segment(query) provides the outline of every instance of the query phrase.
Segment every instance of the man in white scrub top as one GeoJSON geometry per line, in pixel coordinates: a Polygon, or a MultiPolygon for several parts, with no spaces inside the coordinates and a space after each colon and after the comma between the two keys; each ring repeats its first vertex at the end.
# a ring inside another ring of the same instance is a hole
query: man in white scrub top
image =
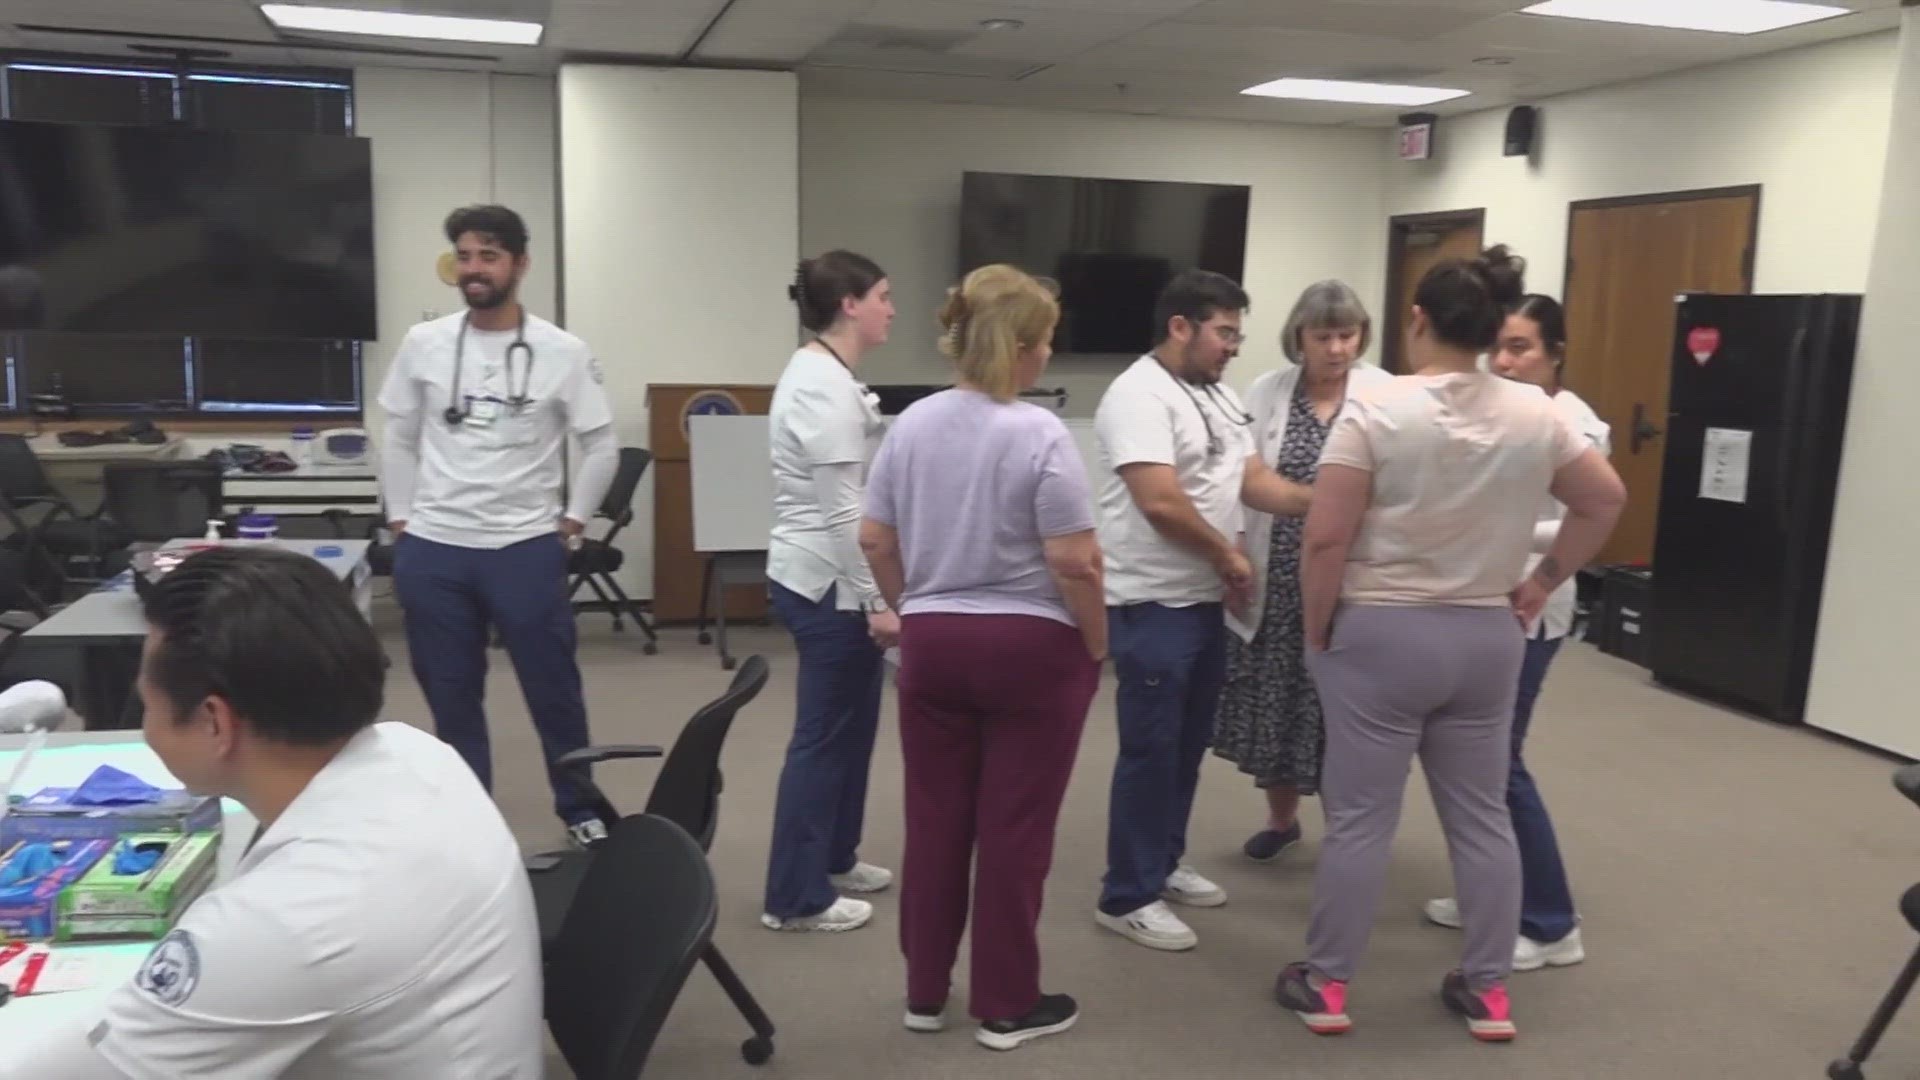
{"type": "Polygon", "coordinates": [[[1193,948],[1198,938],[1165,901],[1206,908],[1226,903],[1225,891],[1181,861],[1202,759],[1211,740],[1226,665],[1225,604],[1244,605],[1254,576],[1241,548],[1242,504],[1276,515],[1305,515],[1311,491],[1280,476],[1259,457],[1246,410],[1221,377],[1238,350],[1247,295],[1236,282],[1216,273],[1195,270],[1176,275],[1155,303],[1156,346],[1112,381],[1096,412],[1096,429],[1104,466],[1097,499],[1098,535],[1104,555],[1120,744],[1111,787],[1107,874],[1096,914],[1099,924],[1149,948],[1176,951],[1193,948]]]}
{"type": "Polygon", "coordinates": [[[446,744],[406,724],[380,723],[386,658],[346,587],[315,560],[275,548],[228,548],[195,555],[161,580],[144,603],[149,630],[139,683],[146,739],[165,766],[192,791],[237,799],[260,824],[235,873],[193,903],[128,983],[111,992],[99,1014],[78,1027],[42,1031],[29,1044],[0,1047],[0,1077],[17,1080],[538,1080],[544,1061],[540,944],[531,892],[513,835],[470,770],[446,744]]]}
{"type": "Polygon", "coordinates": [[[491,756],[483,698],[491,627],[498,630],[541,742],[558,815],[582,846],[606,835],[583,771],[553,764],[590,741],[576,654],[576,625],[565,585],[569,546],[598,508],[617,469],[618,451],[599,366],[582,340],[524,310],[517,291],[528,266],[526,227],[515,211],[494,205],[455,210],[446,223],[467,311],[412,327],[396,353],[379,401],[388,416],[381,468],[382,496],[396,539],[393,574],[396,596],[403,608],[412,667],[431,709],[437,734],[457,749],[486,787],[491,785],[491,756]],[[577,468],[569,486],[563,457],[570,434],[579,442],[577,468]]]}

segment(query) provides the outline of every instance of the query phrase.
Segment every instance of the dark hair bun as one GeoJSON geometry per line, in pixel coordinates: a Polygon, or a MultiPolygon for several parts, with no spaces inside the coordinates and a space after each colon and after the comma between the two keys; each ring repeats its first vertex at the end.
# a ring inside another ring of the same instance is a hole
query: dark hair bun
{"type": "Polygon", "coordinates": [[[1474,263],[1484,277],[1491,299],[1504,305],[1516,302],[1525,294],[1524,277],[1527,263],[1523,258],[1513,253],[1506,245],[1502,244],[1486,249],[1474,263]]]}

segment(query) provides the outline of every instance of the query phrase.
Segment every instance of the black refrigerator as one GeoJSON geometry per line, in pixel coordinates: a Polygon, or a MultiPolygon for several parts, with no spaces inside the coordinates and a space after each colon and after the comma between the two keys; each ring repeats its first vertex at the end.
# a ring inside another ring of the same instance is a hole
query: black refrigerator
{"type": "Polygon", "coordinates": [[[1671,364],[1670,400],[1650,600],[1648,666],[1657,681],[1778,721],[1796,723],[1803,719],[1820,605],[1850,389],[1861,298],[1856,295],[1686,295],[1679,298],[1671,364]]]}

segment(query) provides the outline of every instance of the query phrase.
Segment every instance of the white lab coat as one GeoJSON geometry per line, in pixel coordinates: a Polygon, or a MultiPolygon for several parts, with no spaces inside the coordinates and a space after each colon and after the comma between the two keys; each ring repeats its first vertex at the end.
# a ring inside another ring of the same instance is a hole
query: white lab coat
{"type": "MultiPolygon", "coordinates": [[[[1278,456],[1285,439],[1291,401],[1304,371],[1299,365],[1290,365],[1258,376],[1245,394],[1245,406],[1253,420],[1251,428],[1258,454],[1269,467],[1277,467],[1278,456]]],[[[1248,507],[1244,509],[1245,549],[1253,571],[1252,597],[1244,618],[1229,611],[1226,616],[1228,627],[1244,641],[1251,642],[1261,624],[1267,588],[1266,576],[1270,552],[1273,516],[1248,507]]],[[[1355,364],[1348,374],[1348,397],[1359,387],[1391,380],[1393,376],[1375,365],[1355,364]]]]}

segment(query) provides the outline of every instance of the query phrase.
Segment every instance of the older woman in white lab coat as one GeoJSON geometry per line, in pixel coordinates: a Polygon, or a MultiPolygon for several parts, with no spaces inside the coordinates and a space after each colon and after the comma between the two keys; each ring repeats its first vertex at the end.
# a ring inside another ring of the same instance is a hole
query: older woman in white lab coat
{"type": "MultiPolygon", "coordinates": [[[[1317,792],[1324,738],[1318,697],[1305,667],[1299,576],[1302,519],[1270,515],[1246,509],[1244,541],[1255,578],[1248,609],[1227,615],[1230,628],[1228,670],[1216,727],[1214,754],[1233,762],[1267,793],[1269,818],[1242,848],[1255,861],[1271,861],[1302,837],[1296,813],[1301,795],[1317,792]]],[[[1313,284],[1301,294],[1283,330],[1282,349],[1292,365],[1257,377],[1245,397],[1261,458],[1287,479],[1311,485],[1328,430],[1353,389],[1391,378],[1382,369],[1360,363],[1371,340],[1371,320],[1357,295],[1344,283],[1330,280],[1313,284]]]]}

